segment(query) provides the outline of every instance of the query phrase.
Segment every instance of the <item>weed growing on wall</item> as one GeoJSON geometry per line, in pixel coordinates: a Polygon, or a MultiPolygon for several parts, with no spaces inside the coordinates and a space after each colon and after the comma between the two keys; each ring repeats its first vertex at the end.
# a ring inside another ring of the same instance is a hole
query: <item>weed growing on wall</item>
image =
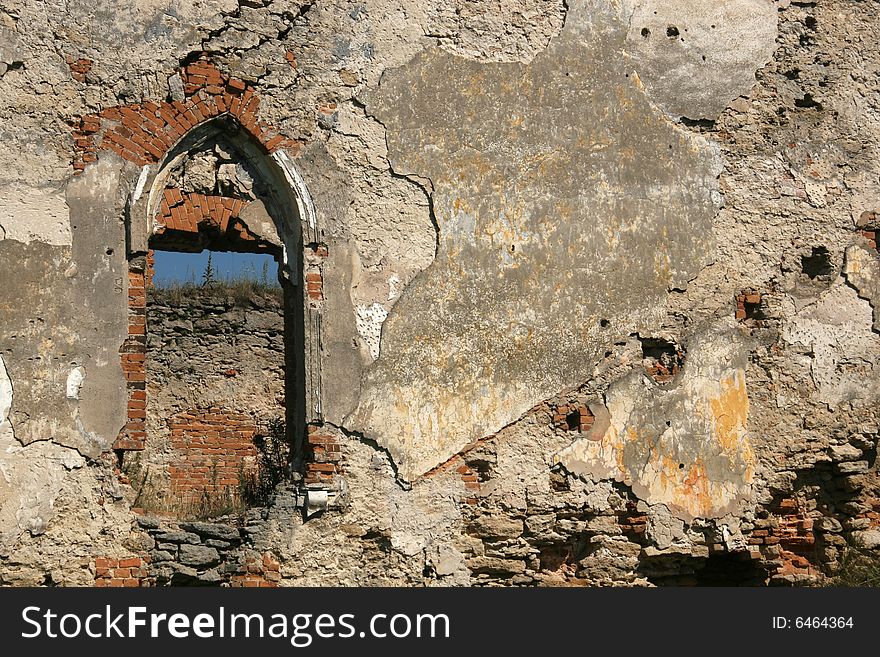
{"type": "Polygon", "coordinates": [[[258,450],[257,467],[253,470],[240,469],[240,489],[243,502],[249,507],[256,507],[267,506],[271,503],[274,492],[279,483],[286,479],[289,474],[289,462],[290,448],[285,435],[285,422],[278,417],[270,421],[265,435],[254,437],[254,443],[258,450]]]}

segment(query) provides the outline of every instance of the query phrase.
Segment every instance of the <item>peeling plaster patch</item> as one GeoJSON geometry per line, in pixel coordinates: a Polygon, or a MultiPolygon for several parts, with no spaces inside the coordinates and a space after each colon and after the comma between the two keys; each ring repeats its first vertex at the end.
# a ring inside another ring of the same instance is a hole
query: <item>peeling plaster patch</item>
{"type": "Polygon", "coordinates": [[[358,333],[368,346],[373,360],[378,358],[380,350],[380,341],[382,324],[388,316],[388,312],[380,303],[375,303],[371,305],[358,305],[356,308],[356,326],[358,333]]]}
{"type": "Polygon", "coordinates": [[[84,379],[84,369],[81,367],[76,367],[71,370],[68,376],[66,384],[66,397],[70,400],[78,400],[80,389],[84,379]]]}
{"type": "Polygon", "coordinates": [[[24,447],[16,440],[10,418],[10,413],[13,401],[13,388],[4,360],[0,356],[0,544],[10,544],[17,532],[28,531],[35,535],[44,532],[54,512],[53,505],[68,470],[85,466],[86,460],[75,451],[44,441],[24,447]]]}
{"type": "Polygon", "coordinates": [[[71,246],[71,231],[68,207],[63,190],[15,186],[8,186],[0,189],[0,221],[5,233],[4,239],[15,240],[25,243],[39,241],[52,245],[71,246]]]}
{"type": "Polygon", "coordinates": [[[746,352],[742,337],[734,331],[720,331],[700,337],[689,348],[689,357],[678,383],[668,390],[656,386],[641,372],[634,372],[611,386],[606,393],[606,403],[611,416],[610,426],[600,439],[581,438],[558,454],[557,461],[572,472],[598,480],[614,478],[632,487],[634,493],[649,504],[665,504],[675,516],[688,520],[698,517],[719,517],[734,510],[735,504],[749,495],[754,472],[755,456],[746,433],[749,405],[745,376],[746,352]]]}
{"type": "Polygon", "coordinates": [[[771,58],[776,46],[778,12],[774,3],[769,0],[730,0],[720,3],[715,0],[624,0],[626,12],[631,13],[626,49],[652,100],[672,115],[698,119],[714,119],[737,97],[747,94],[755,83],[755,71],[765,65],[771,58]]]}
{"type": "Polygon", "coordinates": [[[0,424],[0,529],[0,543],[10,544],[20,532],[27,531],[34,535],[43,533],[56,512],[54,504],[69,470],[86,466],[86,460],[74,450],[45,441],[23,446],[14,439],[9,432],[4,432],[0,424]]]}
{"type": "Polygon", "coordinates": [[[654,320],[669,287],[685,287],[712,255],[712,219],[718,207],[717,176],[722,168],[716,147],[671,125],[627,75],[622,56],[626,26],[611,12],[594,12],[594,4],[572,3],[563,32],[529,63],[481,64],[435,50],[424,51],[402,68],[386,72],[379,89],[367,98],[367,111],[386,125],[390,161],[395,173],[430,178],[439,233],[436,260],[407,286],[383,325],[381,355],[364,377],[359,405],[346,420],[346,426],[374,437],[394,456],[404,479],[423,474],[470,443],[509,424],[540,401],[589,377],[605,345],[599,319],[607,319],[620,331],[634,331],[654,320]]]}
{"type": "Polygon", "coordinates": [[[880,373],[875,356],[878,337],[872,330],[872,312],[868,303],[859,298],[855,290],[849,286],[839,282],[824,293],[817,302],[803,309],[785,325],[781,337],[788,344],[800,344],[810,348],[812,357],[810,364],[811,376],[816,387],[818,400],[831,406],[837,406],[843,403],[866,403],[878,397],[877,386],[880,373]]]}
{"type": "Polygon", "coordinates": [[[874,331],[880,331],[880,262],[875,253],[861,246],[855,245],[846,249],[844,268],[843,272],[848,282],[857,290],[860,297],[867,300],[873,309],[873,327],[874,331]]]}
{"type": "Polygon", "coordinates": [[[0,356],[0,433],[6,428],[11,432],[12,428],[11,422],[9,418],[13,400],[13,390],[12,383],[8,375],[4,360],[0,356]]]}

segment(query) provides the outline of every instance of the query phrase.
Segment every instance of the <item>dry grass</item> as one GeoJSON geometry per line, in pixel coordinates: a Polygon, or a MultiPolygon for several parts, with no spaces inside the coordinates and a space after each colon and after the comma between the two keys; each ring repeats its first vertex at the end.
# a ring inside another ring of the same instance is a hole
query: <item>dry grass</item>
{"type": "Polygon", "coordinates": [[[826,580],[825,585],[836,587],[880,587],[880,556],[874,552],[851,545],[846,548],[840,562],[838,572],[832,577],[826,580]]]}
{"type": "Polygon", "coordinates": [[[189,282],[176,282],[154,287],[150,292],[151,300],[167,303],[176,306],[183,305],[192,299],[205,296],[217,298],[230,298],[237,304],[248,303],[255,299],[264,298],[276,299],[280,301],[283,297],[283,290],[279,284],[269,284],[246,278],[219,281],[205,285],[189,282]]]}

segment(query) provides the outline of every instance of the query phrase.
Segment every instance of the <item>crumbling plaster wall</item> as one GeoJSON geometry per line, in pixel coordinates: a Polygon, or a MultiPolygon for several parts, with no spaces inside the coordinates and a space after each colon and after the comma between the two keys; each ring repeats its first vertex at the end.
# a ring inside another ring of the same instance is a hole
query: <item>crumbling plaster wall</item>
{"type": "MultiPolygon", "coordinates": [[[[876,256],[854,229],[865,215],[880,210],[880,118],[877,106],[877,2],[735,0],[714,14],[710,3],[595,0],[579,2],[246,2],[30,3],[6,0],[0,4],[0,281],[0,353],[15,399],[0,431],[2,583],[88,583],[94,555],[124,556],[150,547],[131,527],[126,502],[105,453],[125,420],[125,396],[116,352],[125,336],[125,204],[140,172],[107,152],[72,178],[73,144],[65,123],[107,107],[175,95],[174,72],[191,53],[206,52],[220,68],[255,85],[262,99],[261,117],[303,145],[293,159],[313,198],[322,240],[331,247],[325,289],[323,418],[345,430],[347,506],[306,522],[282,502],[261,514],[250,535],[257,547],[280,555],[284,583],[549,583],[575,578],[588,583],[645,581],[637,570],[670,554],[685,561],[705,556],[708,544],[740,549],[762,515],[819,465],[870,457],[877,434],[876,256]],[[586,437],[552,428],[542,401],[576,393],[611,410],[607,431],[586,437]],[[684,369],[671,383],[659,385],[644,375],[636,334],[672,337],[686,349],[684,369]],[[744,290],[760,291],[762,317],[733,325],[734,299],[744,290]],[[656,447],[618,445],[615,438],[632,426],[649,430],[656,447]],[[829,252],[829,271],[813,277],[802,264],[819,245],[829,252]],[[672,473],[652,471],[647,451],[670,459],[672,473]],[[461,479],[479,470],[478,495],[461,479]],[[670,427],[658,425],[657,410],[670,411],[670,427]],[[686,416],[702,404],[709,414],[696,421],[686,416]]],[[[839,501],[824,515],[859,520],[846,531],[872,527],[867,502],[839,501]]]]}

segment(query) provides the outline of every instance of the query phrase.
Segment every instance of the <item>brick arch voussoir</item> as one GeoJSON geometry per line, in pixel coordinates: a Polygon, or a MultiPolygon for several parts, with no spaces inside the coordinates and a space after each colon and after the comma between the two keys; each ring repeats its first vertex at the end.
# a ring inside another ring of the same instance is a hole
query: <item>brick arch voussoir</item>
{"type": "Polygon", "coordinates": [[[224,115],[233,117],[268,155],[283,147],[296,155],[302,143],[289,138],[259,119],[260,98],[252,85],[223,73],[209,60],[202,58],[183,67],[179,72],[183,84],[184,100],[156,101],[149,100],[107,108],[97,113],[82,116],[74,124],[75,156],[73,166],[75,175],[81,173],[89,163],[97,161],[100,151],[112,151],[126,160],[142,166],[158,163],[184,136],[200,125],[224,115]]]}

